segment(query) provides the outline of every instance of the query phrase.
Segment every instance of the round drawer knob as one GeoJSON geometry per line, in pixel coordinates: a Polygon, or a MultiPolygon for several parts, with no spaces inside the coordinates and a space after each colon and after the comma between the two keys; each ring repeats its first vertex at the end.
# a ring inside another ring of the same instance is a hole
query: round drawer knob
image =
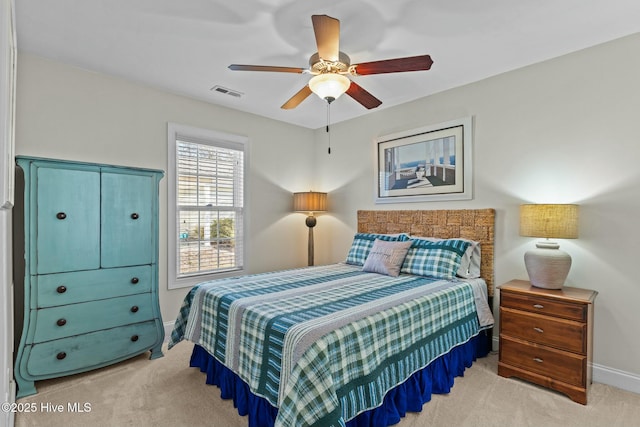
{"type": "Polygon", "coordinates": [[[56,356],[56,357],[58,360],[62,360],[66,358],[67,354],[64,352],[59,352],[56,356]]]}
{"type": "Polygon", "coordinates": [[[137,220],[139,218],[139,214],[137,213],[132,213],[131,216],[132,219],[137,220]]]}
{"type": "Polygon", "coordinates": [[[65,325],[66,325],[67,322],[66,319],[62,318],[57,320],[56,324],[61,327],[65,325]]]}
{"type": "Polygon", "coordinates": [[[60,220],[62,220],[66,219],[67,216],[66,213],[62,212],[60,212],[56,214],[56,218],[60,220]]]}
{"type": "Polygon", "coordinates": [[[67,290],[66,286],[62,285],[56,288],[57,293],[61,294],[66,292],[67,290]]]}
{"type": "Polygon", "coordinates": [[[134,342],[138,341],[139,337],[138,335],[132,335],[134,336],[130,336],[132,337],[130,338],[132,342],[134,342]]]}
{"type": "Polygon", "coordinates": [[[138,312],[139,308],[138,306],[132,306],[130,310],[133,314],[134,313],[138,312]]]}
{"type": "Polygon", "coordinates": [[[139,283],[139,278],[135,277],[134,276],[131,280],[132,285],[133,284],[135,284],[139,283]]]}

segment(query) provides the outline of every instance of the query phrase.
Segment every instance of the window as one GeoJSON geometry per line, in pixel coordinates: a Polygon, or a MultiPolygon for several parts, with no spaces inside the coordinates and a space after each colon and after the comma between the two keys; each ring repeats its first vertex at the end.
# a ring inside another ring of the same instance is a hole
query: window
{"type": "Polygon", "coordinates": [[[245,173],[247,161],[247,138],[217,132],[187,127],[170,123],[168,127],[169,167],[168,181],[169,191],[169,222],[169,288],[186,287],[205,280],[236,274],[244,268],[245,173]]]}

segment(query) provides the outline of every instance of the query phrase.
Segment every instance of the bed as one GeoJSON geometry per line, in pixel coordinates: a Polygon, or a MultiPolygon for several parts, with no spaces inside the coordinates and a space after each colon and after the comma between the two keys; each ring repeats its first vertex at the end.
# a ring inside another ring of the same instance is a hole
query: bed
{"type": "Polygon", "coordinates": [[[475,359],[488,354],[493,320],[490,311],[490,300],[493,294],[493,249],[495,213],[493,209],[473,210],[357,211],[357,231],[344,263],[264,273],[205,282],[194,287],[185,298],[171,334],[169,348],[186,338],[195,344],[190,363],[207,374],[206,382],[220,387],[222,398],[232,399],[240,415],[248,415],[249,426],[383,426],[396,424],[407,411],[419,412],[433,393],[449,393],[456,376],[462,375],[475,359]]]}

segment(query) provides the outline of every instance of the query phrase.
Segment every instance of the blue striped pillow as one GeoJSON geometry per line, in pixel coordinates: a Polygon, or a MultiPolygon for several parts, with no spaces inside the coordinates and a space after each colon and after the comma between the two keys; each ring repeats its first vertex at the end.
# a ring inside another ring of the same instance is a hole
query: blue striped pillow
{"type": "Polygon", "coordinates": [[[348,264],[358,265],[363,266],[376,239],[387,241],[409,241],[409,236],[405,234],[387,234],[365,233],[356,233],[349,251],[345,262],[348,264]]]}
{"type": "Polygon", "coordinates": [[[451,239],[439,241],[432,241],[415,239],[405,258],[401,272],[411,274],[436,278],[450,280],[455,278],[463,256],[470,243],[464,240],[451,239]]]}

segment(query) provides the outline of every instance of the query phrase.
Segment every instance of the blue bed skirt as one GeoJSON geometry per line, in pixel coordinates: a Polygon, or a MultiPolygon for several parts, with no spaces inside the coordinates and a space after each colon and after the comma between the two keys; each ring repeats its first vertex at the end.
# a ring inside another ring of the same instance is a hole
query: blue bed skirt
{"type": "MultiPolygon", "coordinates": [[[[359,415],[346,423],[347,427],[378,427],[396,424],[408,412],[420,412],[424,403],[430,401],[432,393],[439,394],[449,393],[455,377],[464,375],[464,370],[472,365],[476,358],[486,356],[489,352],[489,341],[485,330],[467,342],[454,348],[450,352],[439,357],[423,369],[412,375],[408,380],[388,392],[382,405],[359,415]]],[[[206,374],[206,383],[220,387],[222,399],[233,399],[234,405],[241,416],[248,415],[249,427],[273,427],[278,410],[265,399],[255,395],[250,391],[248,385],[200,346],[195,345],[191,356],[190,367],[197,367],[206,374]]]]}

